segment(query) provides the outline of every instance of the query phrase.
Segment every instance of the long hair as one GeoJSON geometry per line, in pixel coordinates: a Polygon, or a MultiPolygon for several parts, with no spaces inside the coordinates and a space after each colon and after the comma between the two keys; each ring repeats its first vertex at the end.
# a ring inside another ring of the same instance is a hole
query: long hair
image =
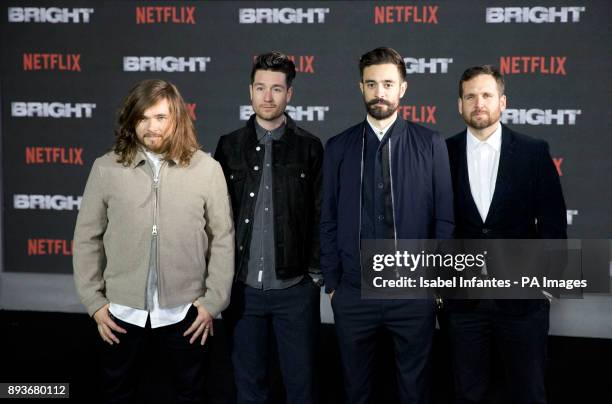
{"type": "Polygon", "coordinates": [[[184,101],[177,88],[170,82],[158,79],[152,79],[139,82],[133,87],[125,98],[119,110],[118,126],[115,132],[116,139],[112,150],[118,155],[117,162],[127,166],[133,163],[137,151],[140,146],[135,129],[139,122],[144,116],[145,111],[163,99],[168,101],[170,114],[169,135],[162,148],[162,152],[165,160],[176,160],[181,165],[188,165],[192,156],[200,147],[197,140],[194,125],[184,101]]]}

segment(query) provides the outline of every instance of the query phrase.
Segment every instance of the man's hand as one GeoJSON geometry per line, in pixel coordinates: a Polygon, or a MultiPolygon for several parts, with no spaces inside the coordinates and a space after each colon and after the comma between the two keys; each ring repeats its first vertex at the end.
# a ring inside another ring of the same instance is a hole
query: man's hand
{"type": "Polygon", "coordinates": [[[116,324],[111,318],[109,314],[109,305],[108,303],[94,313],[93,317],[97,324],[98,331],[100,335],[103,340],[111,345],[115,343],[119,344],[119,339],[114,335],[112,331],[124,334],[128,332],[121,327],[116,324]]]}
{"type": "Polygon", "coordinates": [[[331,291],[329,294],[330,302],[332,301],[335,291],[335,290],[331,291]]]}
{"type": "Polygon", "coordinates": [[[201,345],[204,345],[209,334],[212,336],[214,335],[213,328],[213,318],[201,304],[197,300],[192,304],[198,309],[198,314],[196,318],[189,328],[187,329],[183,335],[187,336],[193,333],[190,339],[190,344],[197,340],[201,333],[201,345]]]}

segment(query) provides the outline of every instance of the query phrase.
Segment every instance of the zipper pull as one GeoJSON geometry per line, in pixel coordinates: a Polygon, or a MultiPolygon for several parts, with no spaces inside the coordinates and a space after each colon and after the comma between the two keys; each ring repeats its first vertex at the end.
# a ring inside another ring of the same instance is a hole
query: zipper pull
{"type": "Polygon", "coordinates": [[[152,235],[155,236],[157,236],[158,232],[157,225],[153,225],[152,231],[152,235]]]}
{"type": "Polygon", "coordinates": [[[157,177],[156,176],[153,180],[153,186],[154,188],[158,188],[159,186],[159,178],[157,177]]]}

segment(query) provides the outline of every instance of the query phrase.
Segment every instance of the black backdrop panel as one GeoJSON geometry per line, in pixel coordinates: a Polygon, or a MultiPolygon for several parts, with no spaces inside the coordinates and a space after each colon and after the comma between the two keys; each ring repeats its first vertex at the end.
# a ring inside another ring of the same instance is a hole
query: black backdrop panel
{"type": "Polygon", "coordinates": [[[302,126],[326,140],[366,116],[358,87],[357,62],[361,54],[377,46],[394,46],[406,59],[408,67],[408,89],[400,108],[401,115],[449,136],[465,128],[457,112],[457,81],[467,66],[486,63],[500,65],[506,73],[508,109],[502,119],[516,130],[548,141],[560,175],[567,200],[570,237],[610,237],[612,230],[612,191],[608,185],[612,166],[608,156],[612,148],[606,106],[611,94],[612,57],[610,51],[612,8],[607,1],[560,1],[516,2],[466,1],[335,2],[233,2],[3,1],[0,28],[0,86],[4,208],[4,270],[22,272],[71,273],[72,236],[80,198],[93,160],[111,147],[118,106],[130,87],[141,79],[159,77],[175,82],[194,113],[199,139],[205,151],[213,152],[219,136],[243,125],[249,114],[248,88],[250,68],[254,55],[276,49],[294,57],[298,70],[290,111],[302,126]]]}

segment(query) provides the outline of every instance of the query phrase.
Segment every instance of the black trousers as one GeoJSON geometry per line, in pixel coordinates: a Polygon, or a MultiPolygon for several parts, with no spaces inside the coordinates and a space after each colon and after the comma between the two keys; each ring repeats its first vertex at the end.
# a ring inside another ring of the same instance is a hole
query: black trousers
{"type": "Polygon", "coordinates": [[[455,402],[459,404],[485,403],[490,378],[492,354],[497,350],[501,358],[505,379],[507,403],[522,404],[546,403],[545,376],[549,322],[549,302],[543,299],[535,310],[520,314],[512,313],[500,309],[493,300],[483,300],[471,311],[445,312],[440,324],[446,329],[451,345],[456,398],[455,402]]]}
{"type": "Polygon", "coordinates": [[[335,293],[331,303],[333,309],[336,329],[342,361],[347,402],[353,404],[376,403],[376,397],[372,397],[372,374],[376,345],[376,339],[379,329],[383,327],[387,329],[392,338],[397,372],[397,382],[400,400],[404,404],[426,404],[429,400],[429,364],[435,325],[434,303],[432,299],[406,300],[381,300],[361,299],[360,289],[341,283],[335,293]]]}
{"type": "Polygon", "coordinates": [[[279,362],[286,393],[286,402],[290,404],[310,404],[315,401],[313,381],[316,343],[320,321],[320,289],[306,276],[300,283],[286,289],[262,291],[237,282],[233,288],[230,306],[223,314],[223,318],[231,337],[232,347],[232,357],[238,404],[267,403],[270,397],[267,375],[269,353],[268,348],[272,332],[276,340],[279,362]]]}
{"type": "Polygon", "coordinates": [[[115,333],[120,340],[120,344],[109,345],[103,341],[102,356],[101,360],[103,371],[102,381],[105,403],[120,403],[143,402],[135,396],[140,378],[144,372],[165,372],[171,379],[167,382],[173,385],[176,393],[176,403],[201,403],[203,399],[203,383],[204,357],[208,344],[201,346],[199,339],[189,345],[189,338],[182,335],[192,323],[197,316],[197,309],[192,306],[183,320],[178,323],[162,327],[151,329],[149,320],[144,328],[133,325],[113,317],[113,319],[118,325],[127,330],[126,334],[115,333]],[[143,368],[142,363],[138,363],[138,358],[142,359],[143,354],[151,357],[152,368],[143,368]],[[161,368],[162,364],[169,365],[167,371],[161,368]]]}

